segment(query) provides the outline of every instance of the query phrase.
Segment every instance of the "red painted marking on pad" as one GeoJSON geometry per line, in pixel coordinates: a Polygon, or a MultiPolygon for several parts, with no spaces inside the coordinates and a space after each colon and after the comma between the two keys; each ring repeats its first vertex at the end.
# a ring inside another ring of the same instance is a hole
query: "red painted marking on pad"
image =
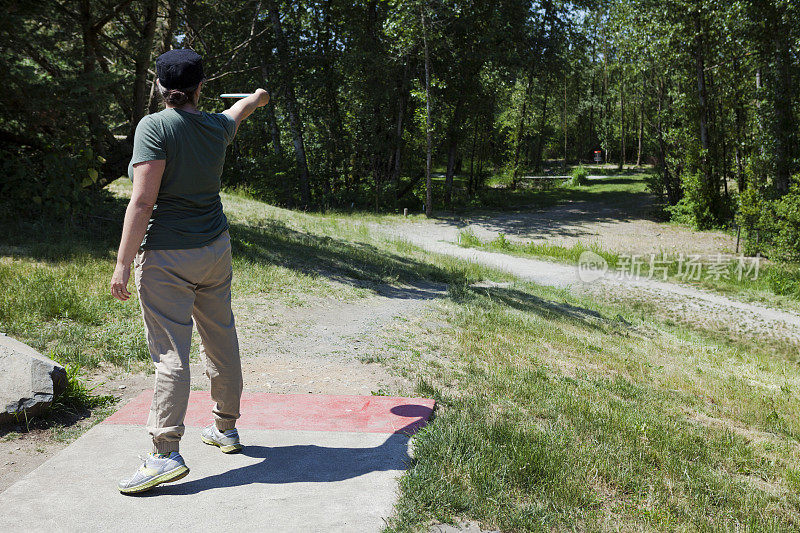
{"type": "MultiPolygon", "coordinates": [[[[374,396],[349,396],[252,393],[243,395],[241,403],[241,418],[236,422],[239,429],[307,430],[376,433],[413,433],[425,425],[432,412],[435,401],[430,399],[374,396]]],[[[107,419],[103,423],[122,425],[145,425],[149,412],[153,391],[144,391],[107,419]]],[[[213,419],[211,412],[213,404],[209,392],[192,391],[184,425],[194,427],[207,426],[213,419]]]]}

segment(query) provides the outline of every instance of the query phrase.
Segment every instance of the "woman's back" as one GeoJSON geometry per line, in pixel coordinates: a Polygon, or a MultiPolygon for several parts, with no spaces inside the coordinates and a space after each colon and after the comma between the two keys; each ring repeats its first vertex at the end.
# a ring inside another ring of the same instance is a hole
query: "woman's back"
{"type": "Polygon", "coordinates": [[[236,122],[226,114],[194,113],[169,107],[161,112],[144,117],[137,126],[133,154],[129,168],[129,175],[133,180],[133,165],[140,162],[155,160],[166,160],[165,168],[156,204],[142,245],[142,249],[181,249],[202,247],[212,242],[229,227],[219,197],[220,180],[225,158],[226,149],[235,134],[236,122]]]}

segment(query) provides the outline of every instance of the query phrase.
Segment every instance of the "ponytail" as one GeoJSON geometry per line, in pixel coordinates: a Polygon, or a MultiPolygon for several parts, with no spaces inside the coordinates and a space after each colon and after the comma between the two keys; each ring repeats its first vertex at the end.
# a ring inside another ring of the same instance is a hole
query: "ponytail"
{"type": "Polygon", "coordinates": [[[185,89],[167,89],[158,84],[158,87],[162,100],[167,104],[178,107],[190,103],[197,106],[197,101],[194,101],[194,96],[197,86],[185,89]]]}

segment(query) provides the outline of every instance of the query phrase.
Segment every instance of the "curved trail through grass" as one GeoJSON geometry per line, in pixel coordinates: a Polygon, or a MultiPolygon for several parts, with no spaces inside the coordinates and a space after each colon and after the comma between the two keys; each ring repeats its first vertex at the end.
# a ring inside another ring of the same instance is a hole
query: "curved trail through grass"
{"type": "MultiPolygon", "coordinates": [[[[677,319],[686,320],[702,327],[713,325],[714,329],[756,337],[767,336],[778,342],[800,343],[800,315],[787,311],[738,300],[697,288],[645,278],[621,278],[609,271],[602,278],[586,284],[579,279],[577,266],[457,246],[459,225],[435,222],[398,224],[391,226],[376,224],[371,227],[393,239],[404,240],[429,252],[443,254],[505,271],[531,282],[581,293],[600,295],[607,298],[637,301],[657,307],[660,311],[677,319]]],[[[487,217],[487,222],[482,224],[484,233],[491,232],[491,219],[487,217]]]]}

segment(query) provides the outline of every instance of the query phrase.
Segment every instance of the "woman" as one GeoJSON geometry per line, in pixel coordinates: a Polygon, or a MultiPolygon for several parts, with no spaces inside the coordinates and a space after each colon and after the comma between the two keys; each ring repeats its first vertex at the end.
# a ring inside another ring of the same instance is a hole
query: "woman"
{"type": "Polygon", "coordinates": [[[116,266],[111,282],[111,294],[123,302],[131,296],[127,288],[132,262],[135,270],[135,281],[144,320],[149,350],[155,366],[155,389],[147,425],[154,447],[139,470],[118,484],[122,493],[139,493],[162,483],[179,480],[189,472],[179,451],[190,390],[189,357],[193,318],[201,338],[212,392],[214,423],[202,431],[202,440],[230,454],[242,449],[235,426],[239,414],[242,380],[238,343],[231,305],[231,251],[228,224],[219,198],[220,180],[226,149],[241,122],[259,107],[268,104],[269,96],[262,88],[218,115],[198,111],[197,106],[204,80],[201,56],[190,50],[182,49],[167,52],[156,59],[157,85],[166,107],[163,111],[142,118],[136,129],[133,154],[128,170],[134,186],[125,217],[116,266]]]}

